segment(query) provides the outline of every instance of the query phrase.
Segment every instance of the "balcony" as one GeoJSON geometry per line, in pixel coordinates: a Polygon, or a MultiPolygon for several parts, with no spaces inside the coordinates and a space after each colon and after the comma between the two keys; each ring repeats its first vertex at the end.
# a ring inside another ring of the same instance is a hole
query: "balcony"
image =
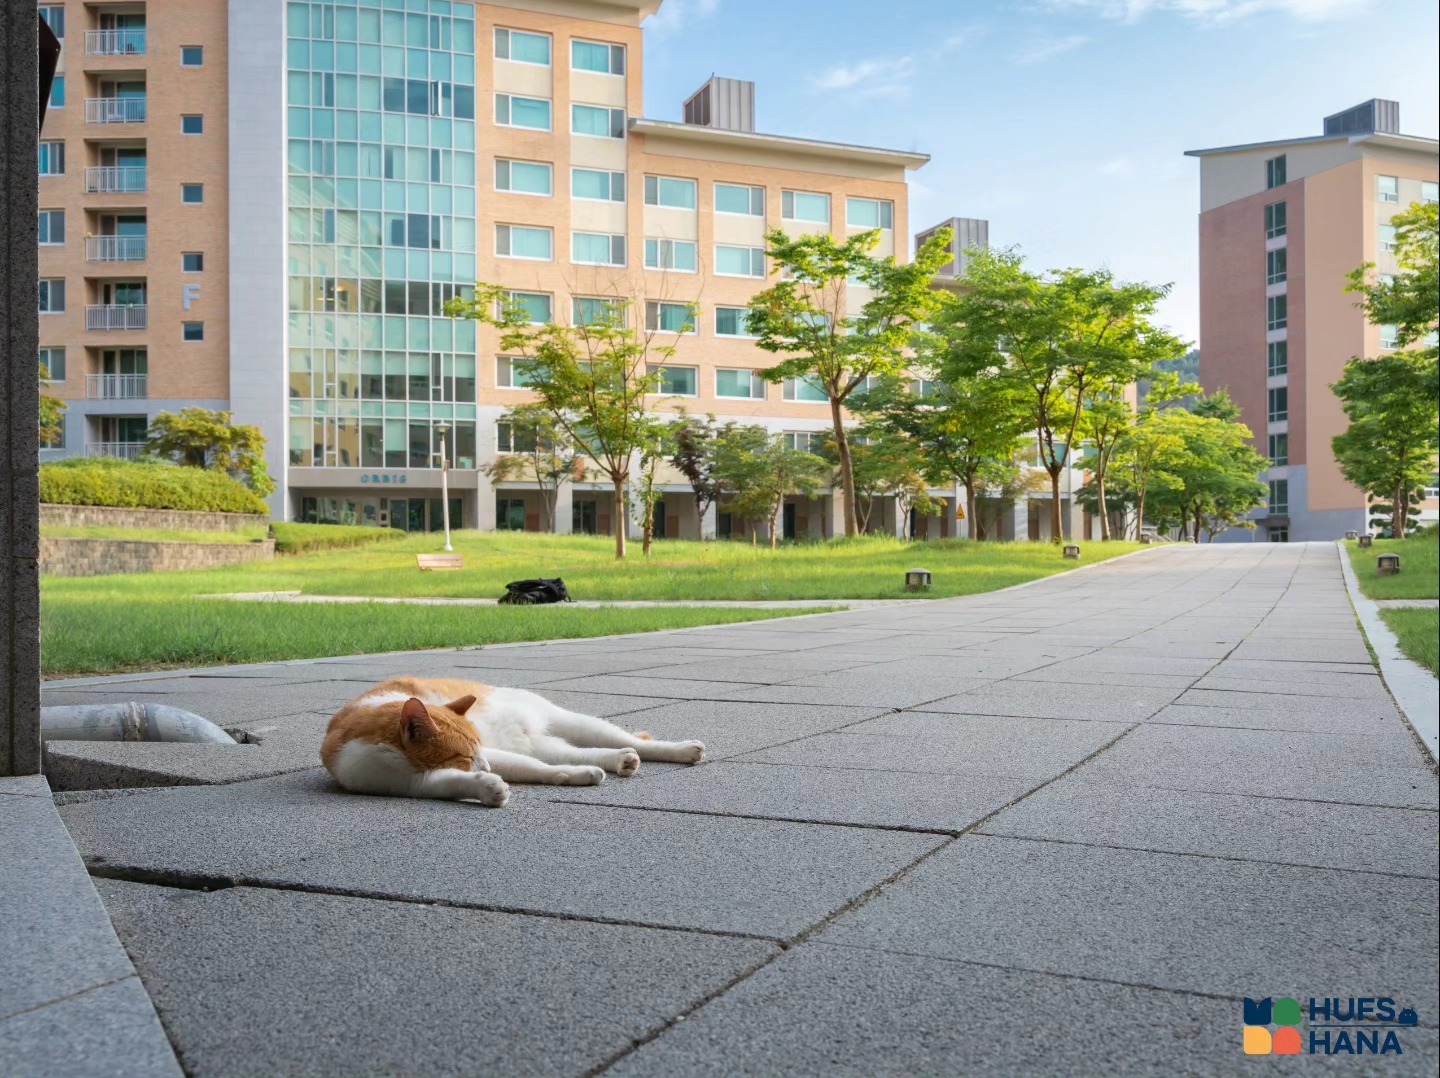
{"type": "Polygon", "coordinates": [[[110,124],[143,123],[146,119],[147,98],[143,97],[102,97],[86,99],[86,122],[96,124],[110,124]]]}
{"type": "Polygon", "coordinates": [[[142,456],[145,450],[145,442],[88,442],[85,448],[87,457],[110,457],[128,460],[135,460],[142,456]]]}
{"type": "Polygon", "coordinates": [[[120,166],[118,167],[90,167],[85,170],[85,188],[87,193],[144,193],[147,189],[147,167],[120,166]]]}
{"type": "Polygon", "coordinates": [[[146,53],[146,29],[129,29],[92,30],[86,32],[86,55],[97,56],[142,55],[146,53]]]}
{"type": "Polygon", "coordinates": [[[92,331],[131,330],[142,330],[148,327],[148,304],[127,304],[125,305],[87,305],[86,310],[86,329],[92,331]]]}
{"type": "Polygon", "coordinates": [[[86,260],[93,262],[128,262],[143,261],[147,256],[147,237],[128,235],[103,235],[99,236],[87,236],[85,242],[86,260]]]}
{"type": "Polygon", "coordinates": [[[147,398],[147,386],[148,376],[143,374],[87,374],[86,379],[87,400],[120,400],[143,399],[147,398]]]}

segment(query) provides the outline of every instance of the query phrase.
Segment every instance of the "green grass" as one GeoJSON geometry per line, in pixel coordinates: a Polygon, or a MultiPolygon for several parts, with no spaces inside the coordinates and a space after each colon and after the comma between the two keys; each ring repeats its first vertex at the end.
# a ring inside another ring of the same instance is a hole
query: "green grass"
{"type": "Polygon", "coordinates": [[[386,528],[320,524],[285,523],[273,523],[270,530],[277,542],[277,552],[290,554],[339,549],[347,549],[395,541],[406,537],[404,532],[386,528]]]}
{"type": "Polygon", "coordinates": [[[1440,611],[1416,608],[1381,610],[1382,617],[1391,630],[1396,634],[1402,651],[1410,658],[1428,668],[1432,674],[1440,675],[1437,665],[1440,661],[1440,611]]]}
{"type": "Polygon", "coordinates": [[[237,531],[215,531],[152,529],[137,529],[103,526],[41,525],[41,536],[57,538],[81,538],[156,541],[175,541],[221,543],[246,543],[266,538],[267,528],[263,525],[249,526],[237,531]]]}
{"type": "Polygon", "coordinates": [[[1371,599],[1440,598],[1440,534],[1433,531],[1404,540],[1376,540],[1369,550],[1360,549],[1354,540],[1345,543],[1362,592],[1371,599]],[[1380,577],[1376,575],[1376,557],[1383,552],[1401,553],[1401,572],[1398,576],[1380,577]]]}
{"type": "MultiPolygon", "coordinates": [[[[437,535],[414,535],[359,549],[318,551],[225,569],[83,578],[48,578],[42,581],[42,666],[48,677],[127,670],[247,662],[657,630],[773,617],[776,611],[715,608],[621,609],[442,607],[252,603],[198,598],[214,594],[295,590],[311,594],[386,597],[403,596],[499,598],[508,581],[537,576],[562,576],[577,600],[690,600],[902,598],[904,570],[921,565],[934,573],[934,598],[998,589],[1072,568],[1050,544],[990,544],[955,541],[917,544],[874,538],[785,547],[777,551],[731,542],[659,542],[647,561],[636,546],[629,561],[616,564],[609,538],[459,531],[453,543],[467,564],[463,572],[420,573],[414,554],[435,551],[442,545],[437,535]]],[[[1136,543],[1087,544],[1084,555],[1091,562],[1139,549],[1136,543]]]]}

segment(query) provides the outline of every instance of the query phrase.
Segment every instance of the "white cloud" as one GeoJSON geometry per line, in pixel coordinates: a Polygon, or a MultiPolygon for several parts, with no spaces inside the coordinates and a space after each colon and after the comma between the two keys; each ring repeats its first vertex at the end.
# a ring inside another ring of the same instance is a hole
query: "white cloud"
{"type": "Polygon", "coordinates": [[[1029,65],[1043,63],[1088,44],[1090,39],[1087,35],[1073,34],[1058,38],[1052,37],[1039,38],[1024,46],[1013,56],[1017,63],[1029,65]]]}
{"type": "Polygon", "coordinates": [[[1277,13],[1304,22],[1320,22],[1352,17],[1370,10],[1374,5],[1374,0],[1050,0],[1051,7],[1073,11],[1090,11],[1110,20],[1134,23],[1153,13],[1172,13],[1191,20],[1211,25],[1225,25],[1264,13],[1277,13]]]}
{"type": "Polygon", "coordinates": [[[646,30],[653,32],[658,37],[670,36],[687,28],[695,22],[710,18],[717,13],[722,0],[666,0],[656,14],[647,19],[644,25],[646,30]]]}
{"type": "Polygon", "coordinates": [[[914,58],[910,56],[866,59],[847,65],[836,65],[822,72],[812,80],[816,89],[825,92],[845,92],[864,97],[897,97],[907,95],[917,70],[914,58]]]}

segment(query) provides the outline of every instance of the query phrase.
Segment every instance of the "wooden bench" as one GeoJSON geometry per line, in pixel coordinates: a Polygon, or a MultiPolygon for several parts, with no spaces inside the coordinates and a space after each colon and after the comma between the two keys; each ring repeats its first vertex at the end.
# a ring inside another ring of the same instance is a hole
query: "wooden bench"
{"type": "Polygon", "coordinates": [[[418,568],[422,571],[441,571],[460,570],[464,568],[463,557],[458,554],[416,554],[418,568]]]}

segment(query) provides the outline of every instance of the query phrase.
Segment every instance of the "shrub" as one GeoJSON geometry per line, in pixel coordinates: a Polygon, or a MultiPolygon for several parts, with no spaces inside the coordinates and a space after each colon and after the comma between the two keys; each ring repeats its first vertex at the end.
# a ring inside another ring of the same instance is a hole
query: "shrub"
{"type": "Polygon", "coordinates": [[[120,460],[111,458],[76,458],[42,464],[39,470],[40,498],[44,503],[259,514],[269,514],[265,501],[237,481],[221,473],[198,468],[184,468],[161,462],[120,460]]]}
{"type": "Polygon", "coordinates": [[[388,528],[323,524],[277,523],[271,525],[271,533],[276,541],[276,551],[282,553],[298,553],[351,548],[401,539],[407,534],[399,530],[388,528]]]}

